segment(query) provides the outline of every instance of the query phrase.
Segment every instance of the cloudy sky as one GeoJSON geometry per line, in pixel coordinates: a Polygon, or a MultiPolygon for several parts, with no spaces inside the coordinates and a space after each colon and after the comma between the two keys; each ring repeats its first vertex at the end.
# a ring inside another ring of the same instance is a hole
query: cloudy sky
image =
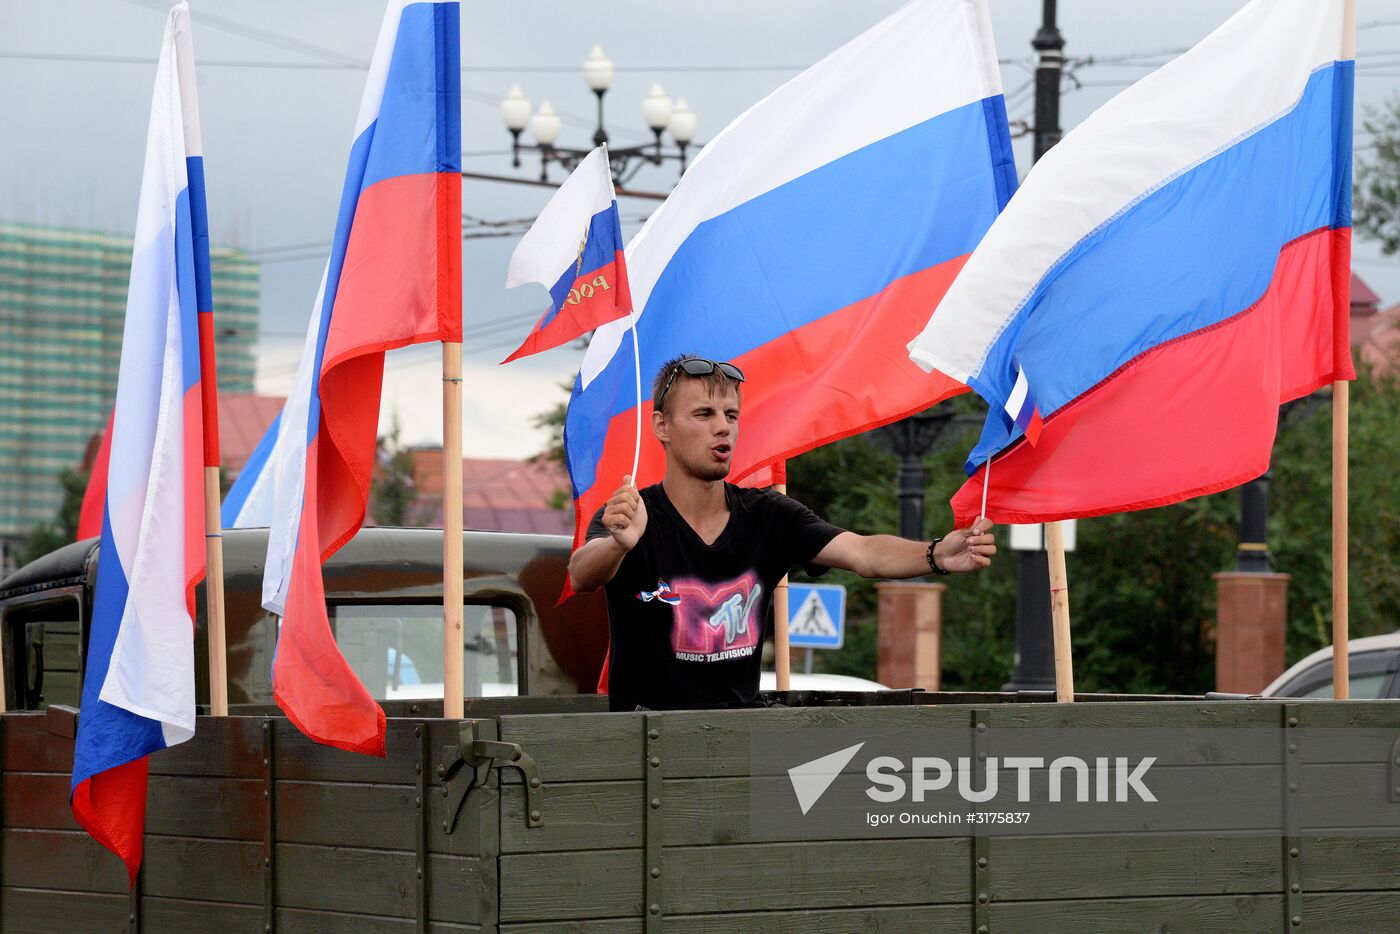
{"type": "MultiPolygon", "coordinates": [[[[365,69],[383,12],[383,0],[191,0],[214,239],[248,249],[263,263],[259,389],[285,393],[295,367],[330,236],[365,69]]],[[[479,172],[535,177],[536,162],[513,170],[497,101],[517,82],[536,105],[548,98],[565,119],[560,145],[590,146],[594,102],[581,77],[581,64],[593,44],[600,43],[617,68],[606,117],[615,146],[646,140],[640,103],[653,81],[697,112],[702,142],[770,90],[898,8],[897,0],[708,0],[703,4],[641,0],[467,2],[462,9],[464,167],[479,172]]],[[[125,231],[133,228],[154,65],[167,4],[161,0],[0,0],[0,126],[0,220],[125,231]]],[[[464,244],[466,389],[465,446],[468,455],[518,457],[536,452],[541,440],[528,419],[561,399],[582,355],[570,347],[497,368],[541,306],[542,290],[502,288],[513,239],[475,239],[464,244]]],[[[1124,87],[1215,28],[1242,4],[1236,0],[1060,0],[1060,26],[1076,66],[1062,105],[1067,130],[1124,87]]],[[[1358,0],[1358,107],[1376,105],[1400,90],[1400,10],[1392,0],[1358,0]]],[[[438,349],[428,345],[390,355],[384,408],[398,411],[410,442],[439,438],[438,349]]],[[[993,15],[1011,119],[1031,118],[1029,42],[1040,20],[1040,0],[992,0],[993,15]]],[[[546,189],[468,180],[463,189],[463,212],[490,221],[532,217],[549,197],[546,189]]],[[[1400,301],[1400,265],[1358,239],[1355,268],[1390,303],[1400,301]]],[[[632,183],[637,189],[666,190],[675,181],[675,164],[643,170],[632,183]]],[[[626,199],[620,207],[630,236],[656,202],[626,199]]],[[[1022,174],[1029,166],[1029,140],[1020,139],[1016,151],[1022,174]]]]}

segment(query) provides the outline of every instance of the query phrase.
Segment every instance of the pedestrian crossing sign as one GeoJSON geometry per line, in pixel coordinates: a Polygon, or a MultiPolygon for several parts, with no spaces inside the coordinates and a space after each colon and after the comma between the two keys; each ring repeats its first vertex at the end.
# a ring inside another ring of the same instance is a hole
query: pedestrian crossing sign
{"type": "Polygon", "coordinates": [[[843,645],[845,615],[846,587],[838,585],[790,584],[789,589],[789,643],[791,648],[814,648],[837,649],[843,645]]]}

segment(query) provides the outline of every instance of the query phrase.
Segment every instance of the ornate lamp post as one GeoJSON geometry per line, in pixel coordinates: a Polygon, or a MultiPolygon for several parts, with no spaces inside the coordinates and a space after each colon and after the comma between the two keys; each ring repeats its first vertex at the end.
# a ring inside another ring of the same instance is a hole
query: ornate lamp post
{"type": "Polygon", "coordinates": [[[922,459],[943,441],[950,429],[981,425],[981,419],[944,412],[924,412],[874,430],[871,436],[877,443],[900,458],[897,494],[899,505],[899,536],[917,540],[925,537],[924,514],[926,477],[922,459]]]}
{"type": "MultiPolygon", "coordinates": [[[[1054,690],[1054,670],[1051,630],[1048,557],[1043,545],[1037,549],[1017,551],[1018,587],[1013,678],[1001,688],[1007,691],[1054,690]]],[[[1033,161],[1037,161],[1061,139],[1060,116],[1060,89],[1065,41],[1057,26],[1057,0],[1042,0],[1042,23],[1031,44],[1036,53],[1035,90],[1035,115],[1033,161]]]]}
{"type": "MultiPolygon", "coordinates": [[[[610,164],[615,183],[621,188],[644,164],[660,165],[667,160],[678,160],[682,175],[687,165],[688,154],[697,126],[697,117],[682,98],[673,102],[658,82],[642,101],[643,118],[654,135],[653,143],[621,148],[609,148],[610,164]],[[663,138],[668,133],[673,146],[667,147],[663,138]]],[[[540,153],[540,181],[548,181],[548,169],[551,162],[570,172],[589,151],[556,146],[562,124],[550,101],[542,100],[537,112],[518,84],[513,86],[501,103],[502,118],[512,137],[513,166],[520,168],[522,150],[540,153]],[[521,141],[522,133],[527,132],[534,143],[521,141]]],[[[595,44],[583,66],[584,80],[597,98],[597,126],[593,135],[594,148],[609,141],[604,125],[604,99],[611,86],[615,70],[613,62],[595,44]]]]}

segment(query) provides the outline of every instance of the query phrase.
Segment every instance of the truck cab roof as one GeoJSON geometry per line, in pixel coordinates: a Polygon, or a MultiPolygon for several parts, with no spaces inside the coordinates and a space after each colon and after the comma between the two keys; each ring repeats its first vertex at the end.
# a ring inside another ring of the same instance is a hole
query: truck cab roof
{"type": "MultiPolygon", "coordinates": [[[[608,644],[606,610],[600,594],[580,594],[561,606],[556,605],[566,577],[571,541],[565,536],[479,531],[464,532],[464,601],[468,608],[467,652],[482,668],[475,680],[478,691],[542,694],[591,693],[608,644]]],[[[343,650],[377,696],[389,699],[402,691],[404,676],[432,682],[433,653],[441,667],[442,530],[366,527],[326,562],[323,569],[329,616],[343,650]],[[428,631],[436,625],[437,647],[428,631]]],[[[76,702],[68,683],[80,684],[101,549],[96,538],[58,548],[0,581],[0,626],[6,635],[7,703],[23,707],[25,698],[14,694],[37,658],[67,660],[49,676],[49,702],[76,702]],[[74,647],[42,647],[47,632],[57,638],[77,640],[74,647]]],[[[268,529],[237,529],[224,532],[225,600],[230,704],[255,706],[271,704],[271,664],[278,620],[260,606],[268,529]]],[[[202,584],[196,602],[196,694],[202,704],[208,700],[205,604],[202,584]]]]}

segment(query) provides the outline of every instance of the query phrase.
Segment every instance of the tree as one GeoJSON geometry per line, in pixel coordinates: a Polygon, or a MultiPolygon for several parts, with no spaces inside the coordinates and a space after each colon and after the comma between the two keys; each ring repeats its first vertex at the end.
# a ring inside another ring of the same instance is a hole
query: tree
{"type": "Polygon", "coordinates": [[[1353,222],[1356,228],[1380,242],[1385,253],[1392,256],[1400,251],[1400,96],[1394,96],[1382,106],[1367,108],[1363,128],[1371,137],[1366,156],[1357,160],[1357,176],[1354,192],[1353,222]]]}
{"type": "Polygon", "coordinates": [[[62,546],[76,541],[77,530],[82,503],[88,480],[88,474],[74,469],[65,469],[57,477],[64,492],[55,521],[37,524],[30,529],[25,545],[18,558],[20,565],[26,564],[62,546]]]}
{"type": "Polygon", "coordinates": [[[371,495],[371,514],[376,524],[383,526],[407,526],[413,523],[412,508],[417,498],[413,458],[409,449],[401,443],[401,422],[396,411],[393,417],[389,432],[378,439],[379,458],[371,495]]]}
{"type": "MultiPolygon", "coordinates": [[[[545,449],[530,459],[537,462],[553,462],[567,468],[567,460],[564,444],[564,433],[567,410],[567,401],[563,401],[531,418],[531,426],[546,431],[548,441],[545,449]]],[[[567,397],[572,396],[573,381],[558,384],[567,397]]]]}
{"type": "MultiPolygon", "coordinates": [[[[1363,370],[1350,389],[1349,625],[1356,637],[1400,629],[1400,497],[1395,493],[1394,470],[1400,459],[1400,383],[1395,375],[1379,376],[1363,370]]],[[[1331,641],[1331,420],[1328,406],[1321,406],[1281,433],[1276,445],[1272,500],[1280,505],[1271,514],[1270,543],[1276,569],[1290,574],[1288,651],[1290,663],[1331,641]]]]}

